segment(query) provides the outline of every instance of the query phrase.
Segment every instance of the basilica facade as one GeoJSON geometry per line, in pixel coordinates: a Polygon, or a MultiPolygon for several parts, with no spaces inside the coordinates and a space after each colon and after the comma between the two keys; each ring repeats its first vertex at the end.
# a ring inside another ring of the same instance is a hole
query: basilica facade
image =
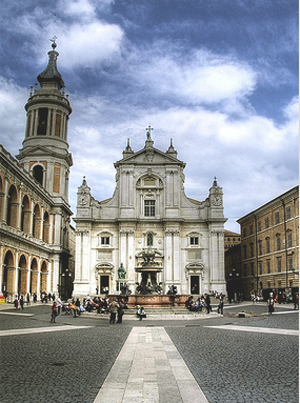
{"type": "Polygon", "coordinates": [[[223,193],[215,178],[205,200],[199,201],[186,197],[184,189],[184,173],[185,163],[177,158],[177,153],[171,141],[166,153],[155,148],[151,133],[152,128],[148,127],[146,134],[145,145],[141,150],[134,152],[128,140],[121,159],[114,164],[116,172],[116,184],[114,193],[111,198],[101,201],[94,199],[86,177],[78,188],[76,218],[76,256],[74,290],[76,296],[94,295],[96,292],[114,294],[120,293],[120,285],[126,284],[128,293],[136,294],[148,287],[152,291],[166,294],[174,286],[181,295],[197,295],[215,290],[225,293],[224,250],[224,224],[226,220],[223,213],[223,193]],[[120,279],[120,266],[124,272],[120,279]]]}

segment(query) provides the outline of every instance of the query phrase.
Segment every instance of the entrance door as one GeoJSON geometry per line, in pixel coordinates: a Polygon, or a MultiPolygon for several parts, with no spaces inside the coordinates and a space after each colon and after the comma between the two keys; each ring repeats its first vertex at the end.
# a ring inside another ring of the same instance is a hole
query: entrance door
{"type": "Polygon", "coordinates": [[[108,293],[109,291],[109,276],[101,275],[100,278],[100,293],[105,294],[103,293],[108,293]]]}
{"type": "Polygon", "coordinates": [[[200,294],[199,280],[199,276],[191,276],[190,279],[191,294],[198,295],[200,294]]]}

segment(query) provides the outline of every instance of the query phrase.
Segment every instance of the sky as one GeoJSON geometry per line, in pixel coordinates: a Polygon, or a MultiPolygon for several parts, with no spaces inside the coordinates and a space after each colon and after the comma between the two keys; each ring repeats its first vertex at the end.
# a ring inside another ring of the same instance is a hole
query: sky
{"type": "Polygon", "coordinates": [[[43,0],[35,1],[1,0],[0,33],[0,142],[13,156],[17,155],[24,139],[26,117],[24,107],[29,96],[30,86],[37,82],[36,77],[46,68],[52,37],[57,36],[58,69],[63,78],[73,111],[69,121],[68,141],[74,162],[70,178],[70,202],[72,210],[76,213],[77,190],[85,176],[94,198],[100,201],[112,197],[115,187],[115,171],[113,163],[121,159],[129,137],[132,150],[137,151],[144,147],[147,127],[151,124],[154,147],[164,152],[168,149],[171,137],[180,160],[185,162],[185,193],[189,198],[205,201],[215,176],[224,193],[224,215],[228,220],[225,225],[226,229],[239,233],[238,219],[294,186],[298,183],[298,0],[43,0]]]}

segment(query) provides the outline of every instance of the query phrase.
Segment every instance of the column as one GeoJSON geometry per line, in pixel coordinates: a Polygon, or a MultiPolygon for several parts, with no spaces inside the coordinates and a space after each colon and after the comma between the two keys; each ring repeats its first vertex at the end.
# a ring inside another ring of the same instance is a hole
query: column
{"type": "Polygon", "coordinates": [[[180,260],[180,232],[176,229],[173,233],[173,275],[174,283],[178,284],[179,286],[181,283],[181,279],[180,260]]]}
{"type": "Polygon", "coordinates": [[[133,231],[129,231],[128,238],[128,256],[127,265],[128,265],[126,269],[127,273],[126,277],[129,281],[128,280],[129,285],[134,285],[135,281],[135,241],[134,243],[135,236],[135,232],[133,231]]]}
{"type": "MultiPolygon", "coordinates": [[[[169,285],[173,283],[172,268],[173,261],[172,240],[172,231],[166,229],[165,234],[165,246],[164,257],[165,255],[164,262],[164,281],[166,285],[169,285]]],[[[168,290],[167,288],[166,291],[168,290]]]]}

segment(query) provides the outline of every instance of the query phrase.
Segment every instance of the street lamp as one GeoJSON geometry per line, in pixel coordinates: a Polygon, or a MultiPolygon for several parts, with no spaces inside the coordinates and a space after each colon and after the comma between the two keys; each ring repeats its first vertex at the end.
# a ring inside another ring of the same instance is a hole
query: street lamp
{"type": "Polygon", "coordinates": [[[237,282],[239,278],[239,272],[235,272],[237,271],[234,269],[232,269],[232,271],[228,273],[230,279],[231,285],[231,290],[227,290],[230,291],[230,295],[229,298],[230,302],[233,300],[235,302],[239,300],[239,298],[237,298],[238,292],[238,284],[237,282]],[[232,297],[234,298],[231,298],[232,297]]]}
{"type": "Polygon", "coordinates": [[[69,297],[68,292],[69,294],[69,281],[72,276],[72,274],[67,267],[62,273],[61,276],[61,284],[60,289],[61,297],[63,300],[67,300],[69,297]]]}

